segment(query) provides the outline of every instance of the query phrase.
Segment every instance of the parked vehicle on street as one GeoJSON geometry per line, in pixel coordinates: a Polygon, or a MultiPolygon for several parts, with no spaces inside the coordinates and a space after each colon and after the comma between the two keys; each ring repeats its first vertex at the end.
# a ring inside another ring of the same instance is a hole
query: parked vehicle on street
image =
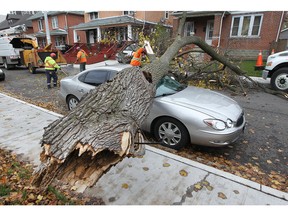
{"type": "Polygon", "coordinates": [[[3,64],[6,70],[14,69],[17,66],[22,66],[22,65],[27,67],[31,73],[35,73],[37,68],[44,68],[44,62],[45,58],[51,54],[52,52],[56,54],[56,59],[55,61],[59,64],[67,64],[65,59],[60,50],[56,49],[52,49],[52,43],[48,44],[45,48],[39,49],[36,37],[29,35],[24,34],[26,28],[24,24],[17,26],[4,30],[0,30],[0,64],[3,64]]]}
{"type": "Polygon", "coordinates": [[[5,75],[4,71],[0,69],[0,81],[4,81],[5,79],[5,75]]]}
{"type": "Polygon", "coordinates": [[[129,44],[129,42],[126,46],[122,46],[124,47],[116,53],[116,60],[120,63],[129,64],[133,56],[133,53],[137,50],[138,46],[136,43],[129,44]]]}
{"type": "MultiPolygon", "coordinates": [[[[207,146],[222,146],[230,144],[236,141],[242,133],[245,127],[245,121],[244,112],[237,102],[230,98],[214,91],[201,88],[183,85],[176,81],[175,78],[167,75],[161,79],[157,86],[156,94],[149,115],[145,121],[141,126],[141,129],[150,133],[163,145],[175,149],[180,149],[189,143],[207,146]]],[[[106,81],[111,79],[124,68],[129,67],[129,65],[120,64],[116,66],[104,66],[86,70],[74,76],[62,79],[60,83],[60,95],[66,102],[70,110],[76,106],[84,95],[97,86],[106,81]]]]}
{"type": "Polygon", "coordinates": [[[272,78],[270,80],[271,87],[275,90],[278,90],[288,92],[288,51],[282,51],[284,52],[279,52],[268,56],[267,61],[265,68],[262,72],[262,76],[265,80],[268,76],[268,78],[272,78]]]}

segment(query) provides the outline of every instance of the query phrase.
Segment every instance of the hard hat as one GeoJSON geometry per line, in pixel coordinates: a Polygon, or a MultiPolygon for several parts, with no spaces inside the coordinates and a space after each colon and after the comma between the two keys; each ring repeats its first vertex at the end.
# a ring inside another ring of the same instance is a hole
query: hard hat
{"type": "Polygon", "coordinates": [[[56,55],[55,53],[51,53],[50,55],[53,59],[54,57],[55,59],[56,55]]]}
{"type": "Polygon", "coordinates": [[[80,50],[80,47],[77,47],[76,50],[80,50]]]}

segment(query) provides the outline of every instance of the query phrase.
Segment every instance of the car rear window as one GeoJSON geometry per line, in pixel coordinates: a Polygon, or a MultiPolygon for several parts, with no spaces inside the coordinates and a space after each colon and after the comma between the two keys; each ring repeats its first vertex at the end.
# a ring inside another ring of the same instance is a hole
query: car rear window
{"type": "Polygon", "coordinates": [[[108,78],[109,71],[102,71],[96,70],[94,71],[90,71],[84,74],[79,77],[79,81],[95,86],[97,86],[107,81],[107,76],[108,78]]]}

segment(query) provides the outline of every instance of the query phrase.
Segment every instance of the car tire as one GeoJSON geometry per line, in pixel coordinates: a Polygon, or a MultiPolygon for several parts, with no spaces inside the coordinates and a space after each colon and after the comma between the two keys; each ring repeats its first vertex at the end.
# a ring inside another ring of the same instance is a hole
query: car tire
{"type": "Polygon", "coordinates": [[[8,64],[5,58],[4,61],[4,68],[8,70],[15,68],[14,67],[14,65],[8,64]]]}
{"type": "Polygon", "coordinates": [[[79,102],[78,98],[72,95],[68,96],[66,103],[67,102],[68,109],[71,110],[75,108],[78,104],[79,102]]]}
{"type": "Polygon", "coordinates": [[[2,73],[4,74],[0,77],[0,81],[4,81],[5,79],[5,73],[2,73]]]}
{"type": "Polygon", "coordinates": [[[173,118],[168,117],[165,117],[158,119],[156,123],[154,125],[153,132],[154,136],[163,146],[178,150],[184,147],[184,146],[190,142],[189,134],[185,126],[179,121],[173,118]]]}
{"type": "Polygon", "coordinates": [[[278,90],[286,92],[288,92],[288,67],[284,67],[279,69],[274,72],[271,78],[271,86],[274,90],[278,90]]]}

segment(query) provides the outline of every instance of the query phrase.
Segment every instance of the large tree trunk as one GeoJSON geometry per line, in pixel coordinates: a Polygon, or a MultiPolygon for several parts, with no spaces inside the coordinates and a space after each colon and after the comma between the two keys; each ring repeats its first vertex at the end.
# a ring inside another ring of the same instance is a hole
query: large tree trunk
{"type": "Polygon", "coordinates": [[[157,61],[142,69],[135,67],[129,68],[124,70],[115,77],[112,82],[105,83],[96,88],[89,93],[78,106],[67,115],[55,121],[45,128],[44,134],[41,143],[43,150],[41,154],[41,164],[36,171],[33,180],[33,184],[46,188],[51,182],[55,178],[76,187],[80,191],[84,190],[87,186],[92,186],[101,176],[105,172],[113,165],[117,163],[127,156],[135,156],[144,155],[144,145],[134,144],[144,142],[143,137],[139,129],[142,122],[149,113],[150,105],[154,97],[155,84],[168,70],[166,66],[157,61]],[[145,78],[148,73],[152,74],[153,83],[150,79],[145,78]]]}

